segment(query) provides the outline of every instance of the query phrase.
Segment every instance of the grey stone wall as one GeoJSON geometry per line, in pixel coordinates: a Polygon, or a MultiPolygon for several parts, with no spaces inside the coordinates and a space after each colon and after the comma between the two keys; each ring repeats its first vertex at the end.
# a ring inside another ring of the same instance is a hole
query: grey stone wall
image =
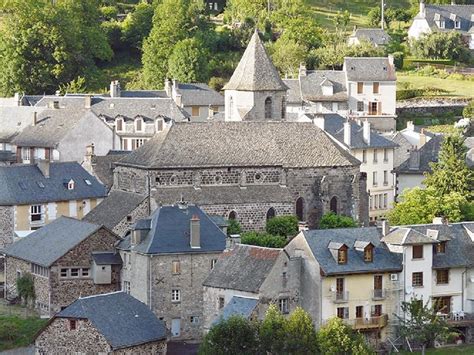
{"type": "Polygon", "coordinates": [[[14,226],[14,206],[0,206],[0,250],[13,242],[14,226]]]}
{"type": "Polygon", "coordinates": [[[122,219],[113,229],[112,231],[121,237],[124,237],[125,235],[130,229],[133,224],[137,222],[137,220],[145,218],[149,216],[149,199],[145,198],[143,202],[133,210],[130,214],[132,220],[127,220],[128,215],[122,219]]]}

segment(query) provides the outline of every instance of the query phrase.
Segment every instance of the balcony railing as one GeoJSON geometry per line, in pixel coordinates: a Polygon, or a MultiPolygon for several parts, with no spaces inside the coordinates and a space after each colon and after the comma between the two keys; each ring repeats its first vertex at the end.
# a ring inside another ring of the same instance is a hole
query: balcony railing
{"type": "Polygon", "coordinates": [[[387,314],[383,314],[379,316],[374,316],[367,319],[365,318],[357,318],[353,320],[351,320],[351,325],[352,325],[354,329],[366,329],[381,328],[386,326],[388,321],[388,316],[387,314]]]}
{"type": "Polygon", "coordinates": [[[382,300],[386,298],[386,290],[384,289],[373,289],[372,292],[372,299],[375,300],[382,300]]]}
{"type": "Polygon", "coordinates": [[[333,302],[336,303],[344,303],[348,302],[349,298],[349,292],[345,291],[342,292],[336,291],[334,292],[333,293],[333,302]]]}

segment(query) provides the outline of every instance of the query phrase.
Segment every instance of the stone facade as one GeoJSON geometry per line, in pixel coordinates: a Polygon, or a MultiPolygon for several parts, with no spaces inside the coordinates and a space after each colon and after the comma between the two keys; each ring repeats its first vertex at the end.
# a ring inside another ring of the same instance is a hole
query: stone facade
{"type": "Polygon", "coordinates": [[[167,345],[165,340],[114,350],[110,346],[105,338],[93,325],[88,319],[76,319],[76,330],[69,330],[69,319],[61,318],[54,318],[42,331],[36,339],[35,344],[36,354],[43,354],[60,355],[68,353],[85,354],[101,353],[124,354],[153,354],[162,355],[166,354],[167,345]]]}
{"type": "Polygon", "coordinates": [[[131,226],[139,220],[145,218],[149,216],[150,209],[149,205],[149,200],[147,197],[143,202],[134,209],[129,215],[124,217],[112,230],[116,235],[123,237],[130,230],[131,226]]]}
{"type": "Polygon", "coordinates": [[[4,248],[7,245],[11,243],[12,239],[12,232],[14,229],[14,210],[13,206],[0,206],[0,249],[4,248]]]}
{"type": "Polygon", "coordinates": [[[225,95],[226,104],[225,107],[225,117],[226,121],[257,120],[261,120],[264,118],[270,120],[284,120],[286,113],[286,106],[285,102],[286,96],[286,91],[248,91],[226,90],[225,95]]]}
{"type": "MultiPolygon", "coordinates": [[[[168,329],[172,328],[173,322],[179,322],[179,335],[172,334],[174,339],[200,339],[202,334],[203,312],[203,283],[211,271],[212,261],[218,259],[220,253],[201,253],[166,255],[144,255],[133,252],[127,252],[131,261],[130,266],[124,266],[123,280],[130,283],[130,294],[134,297],[150,306],[153,312],[164,321],[168,329]],[[172,301],[172,290],[179,290],[180,296],[178,301],[172,301]],[[173,261],[179,261],[179,272],[173,273],[173,261]]],[[[121,252],[122,258],[125,259],[124,252],[121,252]]]]}
{"type": "Polygon", "coordinates": [[[182,169],[148,170],[130,167],[120,166],[115,169],[114,188],[121,190],[143,194],[150,194],[159,203],[173,203],[177,201],[163,201],[159,193],[165,189],[174,189],[178,198],[182,195],[187,198],[181,188],[192,188],[197,189],[204,187],[233,186],[243,188],[247,186],[279,186],[288,191],[291,197],[282,201],[277,199],[266,203],[271,196],[265,196],[257,203],[242,201],[238,203],[231,201],[220,201],[217,195],[213,201],[189,201],[199,204],[203,209],[212,214],[217,214],[227,218],[230,210],[234,210],[239,217],[239,221],[247,229],[261,229],[265,224],[267,211],[271,207],[283,215],[288,214],[296,214],[296,202],[299,198],[303,198],[303,220],[307,221],[310,226],[316,226],[322,215],[330,210],[330,200],[335,197],[337,201],[337,213],[351,216],[365,226],[368,222],[368,199],[366,191],[366,175],[359,172],[359,166],[347,167],[331,167],[288,169],[280,167],[223,167],[219,169],[182,169]],[[252,213],[248,212],[250,208],[256,208],[252,213]]]}
{"type": "MultiPolygon", "coordinates": [[[[102,228],[89,237],[52,264],[49,269],[49,276],[42,276],[34,273],[34,284],[36,296],[35,305],[42,314],[53,314],[61,310],[61,308],[70,304],[79,297],[116,291],[120,289],[120,266],[113,266],[112,271],[112,280],[111,284],[98,285],[94,283],[92,271],[92,251],[109,251],[114,250],[114,245],[117,240],[115,235],[103,228],[102,228]],[[89,276],[85,277],[69,278],[60,278],[60,272],[61,268],[85,268],[89,269],[89,276]]],[[[26,273],[32,273],[32,263],[19,259],[7,256],[6,259],[6,284],[8,289],[15,285],[17,277],[26,273]]]]}

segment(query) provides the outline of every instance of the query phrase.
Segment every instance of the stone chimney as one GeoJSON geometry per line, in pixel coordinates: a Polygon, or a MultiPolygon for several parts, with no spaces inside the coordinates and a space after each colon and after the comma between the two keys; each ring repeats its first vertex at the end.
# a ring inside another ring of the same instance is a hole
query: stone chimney
{"type": "Polygon", "coordinates": [[[420,0],[420,7],[419,14],[420,16],[425,17],[426,15],[426,11],[425,2],[424,0],[420,0]]]}
{"type": "Polygon", "coordinates": [[[366,119],[363,123],[363,138],[364,142],[368,145],[370,145],[370,133],[371,135],[370,121],[369,123],[366,119]]]}
{"type": "Polygon", "coordinates": [[[407,121],[407,129],[410,131],[414,131],[415,127],[413,121],[407,121]]]}
{"type": "Polygon", "coordinates": [[[164,87],[166,94],[169,97],[171,97],[171,91],[172,89],[170,80],[167,77],[165,80],[164,87]]]}
{"type": "Polygon", "coordinates": [[[388,59],[390,66],[392,66],[393,68],[394,64],[394,56],[391,54],[388,55],[388,59]]]}
{"type": "Polygon", "coordinates": [[[20,93],[15,92],[17,93],[14,94],[14,99],[16,107],[17,106],[21,106],[21,98],[20,93]]]}
{"type": "Polygon", "coordinates": [[[349,120],[346,120],[344,123],[344,144],[345,144],[350,147],[351,143],[351,124],[349,120]]]}
{"type": "Polygon", "coordinates": [[[422,127],[419,138],[419,144],[418,146],[419,148],[422,147],[425,143],[426,145],[427,139],[425,132],[425,129],[423,128],[422,127]]]}
{"type": "Polygon", "coordinates": [[[385,236],[389,234],[390,230],[390,226],[388,221],[386,220],[382,220],[382,235],[385,236]]]}
{"type": "Polygon", "coordinates": [[[409,169],[414,170],[418,170],[420,166],[420,154],[419,150],[415,148],[415,149],[410,152],[409,161],[409,169]]]}
{"type": "Polygon", "coordinates": [[[84,98],[85,102],[84,100],[84,106],[86,109],[90,109],[91,107],[92,97],[90,95],[86,95],[84,98]]]}
{"type": "Polygon", "coordinates": [[[197,215],[193,215],[190,221],[190,244],[191,248],[201,248],[200,237],[200,220],[198,216],[197,215]]]}
{"type": "Polygon", "coordinates": [[[451,3],[451,5],[456,5],[456,1],[452,0],[451,3]]]}
{"type": "Polygon", "coordinates": [[[132,226],[131,242],[131,246],[132,248],[138,245],[144,240],[151,229],[151,221],[148,219],[144,219],[137,221],[133,227],[132,226]]]}
{"type": "Polygon", "coordinates": [[[46,159],[39,159],[37,165],[41,172],[45,178],[49,178],[50,176],[50,161],[46,159]]]}
{"type": "Polygon", "coordinates": [[[110,97],[112,98],[116,98],[121,96],[121,93],[120,84],[118,80],[114,80],[116,81],[112,81],[110,85],[110,97]]]}
{"type": "Polygon", "coordinates": [[[34,111],[33,114],[32,122],[32,126],[36,126],[38,122],[38,116],[36,111],[34,111]]]}
{"type": "Polygon", "coordinates": [[[439,225],[444,224],[444,219],[443,217],[439,217],[435,216],[433,219],[432,224],[439,225]]]}
{"type": "Polygon", "coordinates": [[[306,77],[307,75],[307,69],[305,64],[303,63],[301,63],[299,69],[299,77],[306,77]]]}
{"type": "Polygon", "coordinates": [[[92,175],[94,175],[93,170],[93,166],[95,162],[95,148],[93,143],[91,144],[86,146],[86,151],[82,165],[82,167],[92,175]]]}

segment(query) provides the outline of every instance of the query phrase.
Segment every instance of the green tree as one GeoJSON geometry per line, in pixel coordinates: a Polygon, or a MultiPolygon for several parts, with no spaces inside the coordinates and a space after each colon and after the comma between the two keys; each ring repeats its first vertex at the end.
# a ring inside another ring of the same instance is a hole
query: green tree
{"type": "Polygon", "coordinates": [[[474,187],[474,171],[468,168],[466,161],[467,148],[464,144],[465,138],[459,134],[446,136],[443,140],[437,163],[430,163],[432,172],[427,174],[424,182],[426,186],[431,187],[441,196],[456,192],[464,196],[470,201],[472,200],[472,195],[474,187]]]}
{"type": "Polygon", "coordinates": [[[306,49],[303,45],[299,44],[294,40],[288,38],[287,36],[283,35],[274,43],[270,47],[270,53],[274,64],[278,69],[283,76],[288,77],[297,77],[300,64],[306,60],[306,49]]]}
{"type": "Polygon", "coordinates": [[[211,328],[209,332],[204,338],[199,348],[199,355],[251,355],[256,354],[258,349],[257,324],[254,323],[240,316],[232,316],[226,320],[222,320],[211,328]]]}
{"type": "Polygon", "coordinates": [[[358,226],[356,222],[352,218],[348,216],[338,215],[333,212],[329,212],[324,214],[321,219],[319,224],[319,228],[322,229],[345,228],[350,228],[358,226]]]}
{"type": "Polygon", "coordinates": [[[322,45],[323,41],[323,31],[317,23],[314,18],[307,16],[295,18],[288,22],[286,25],[282,36],[299,44],[304,46],[308,51],[313,49],[318,48],[322,45]]]}
{"type": "Polygon", "coordinates": [[[196,38],[188,38],[178,42],[175,46],[171,55],[168,61],[168,76],[171,78],[176,79],[182,82],[207,82],[209,78],[208,57],[208,52],[196,38]]]}
{"type": "Polygon", "coordinates": [[[402,336],[422,344],[422,354],[424,355],[427,347],[431,346],[436,339],[446,339],[452,332],[446,321],[441,317],[438,316],[435,307],[428,307],[428,301],[424,305],[422,300],[412,298],[410,302],[402,302],[401,308],[405,316],[400,316],[396,315],[400,323],[400,332],[402,336]]]}
{"type": "Polygon", "coordinates": [[[242,233],[242,229],[240,224],[237,220],[233,219],[229,219],[231,220],[228,220],[227,235],[237,234],[241,234],[242,233]]]}
{"type": "Polygon", "coordinates": [[[286,343],[287,335],[286,330],[288,321],[281,313],[275,305],[271,304],[268,309],[262,322],[259,328],[260,353],[264,353],[268,352],[274,355],[286,354],[286,343]]]}
{"type": "Polygon", "coordinates": [[[418,40],[414,40],[410,43],[412,54],[418,58],[437,59],[447,59],[462,62],[469,62],[471,58],[470,52],[465,43],[461,34],[455,31],[450,31],[446,32],[435,32],[428,34],[423,34],[418,40]]]}
{"type": "Polygon", "coordinates": [[[347,30],[347,26],[349,25],[351,17],[351,14],[346,10],[342,12],[340,11],[339,10],[334,18],[334,24],[337,30],[345,32],[347,30]]]}
{"type": "Polygon", "coordinates": [[[472,101],[470,101],[468,105],[463,109],[463,117],[466,118],[474,119],[474,100],[472,101]]]}
{"type": "Polygon", "coordinates": [[[131,12],[127,15],[122,24],[122,32],[123,40],[131,46],[131,47],[141,51],[144,39],[148,36],[151,30],[152,26],[152,20],[154,12],[154,6],[145,2],[141,2],[137,4],[133,12],[131,12]]]}
{"type": "Polygon", "coordinates": [[[296,216],[278,216],[267,220],[266,225],[266,231],[268,234],[281,236],[285,237],[289,236],[294,237],[298,232],[298,220],[296,216]]]}
{"type": "Polygon", "coordinates": [[[365,341],[363,336],[344,323],[340,318],[332,318],[323,326],[319,330],[317,337],[322,354],[329,355],[337,355],[341,354],[352,355],[364,355],[375,354],[375,351],[369,347],[369,346],[365,341]]]}
{"type": "Polygon", "coordinates": [[[286,245],[288,241],[286,237],[264,233],[254,232],[246,232],[241,235],[241,243],[243,244],[259,246],[271,248],[282,248],[286,245]]]}
{"type": "Polygon", "coordinates": [[[286,348],[289,354],[314,354],[318,352],[318,344],[316,334],[312,320],[308,313],[298,306],[290,315],[285,327],[286,339],[286,348]]]}
{"type": "Polygon", "coordinates": [[[144,42],[142,59],[143,67],[143,78],[145,83],[150,88],[158,89],[163,87],[165,79],[168,73],[168,61],[173,51],[175,45],[180,41],[187,38],[193,37],[196,32],[206,26],[203,18],[204,4],[202,1],[189,0],[163,0],[155,9],[153,20],[153,25],[149,35],[144,42]]]}
{"type": "Polygon", "coordinates": [[[35,295],[34,279],[32,274],[28,273],[26,273],[20,277],[16,280],[16,284],[18,295],[24,302],[27,306],[29,302],[34,300],[36,296],[35,295]]]}
{"type": "Polygon", "coordinates": [[[233,23],[239,22],[241,23],[250,18],[255,19],[257,23],[263,24],[263,20],[268,16],[268,0],[228,0],[225,9],[224,16],[228,22],[233,23]]]}

